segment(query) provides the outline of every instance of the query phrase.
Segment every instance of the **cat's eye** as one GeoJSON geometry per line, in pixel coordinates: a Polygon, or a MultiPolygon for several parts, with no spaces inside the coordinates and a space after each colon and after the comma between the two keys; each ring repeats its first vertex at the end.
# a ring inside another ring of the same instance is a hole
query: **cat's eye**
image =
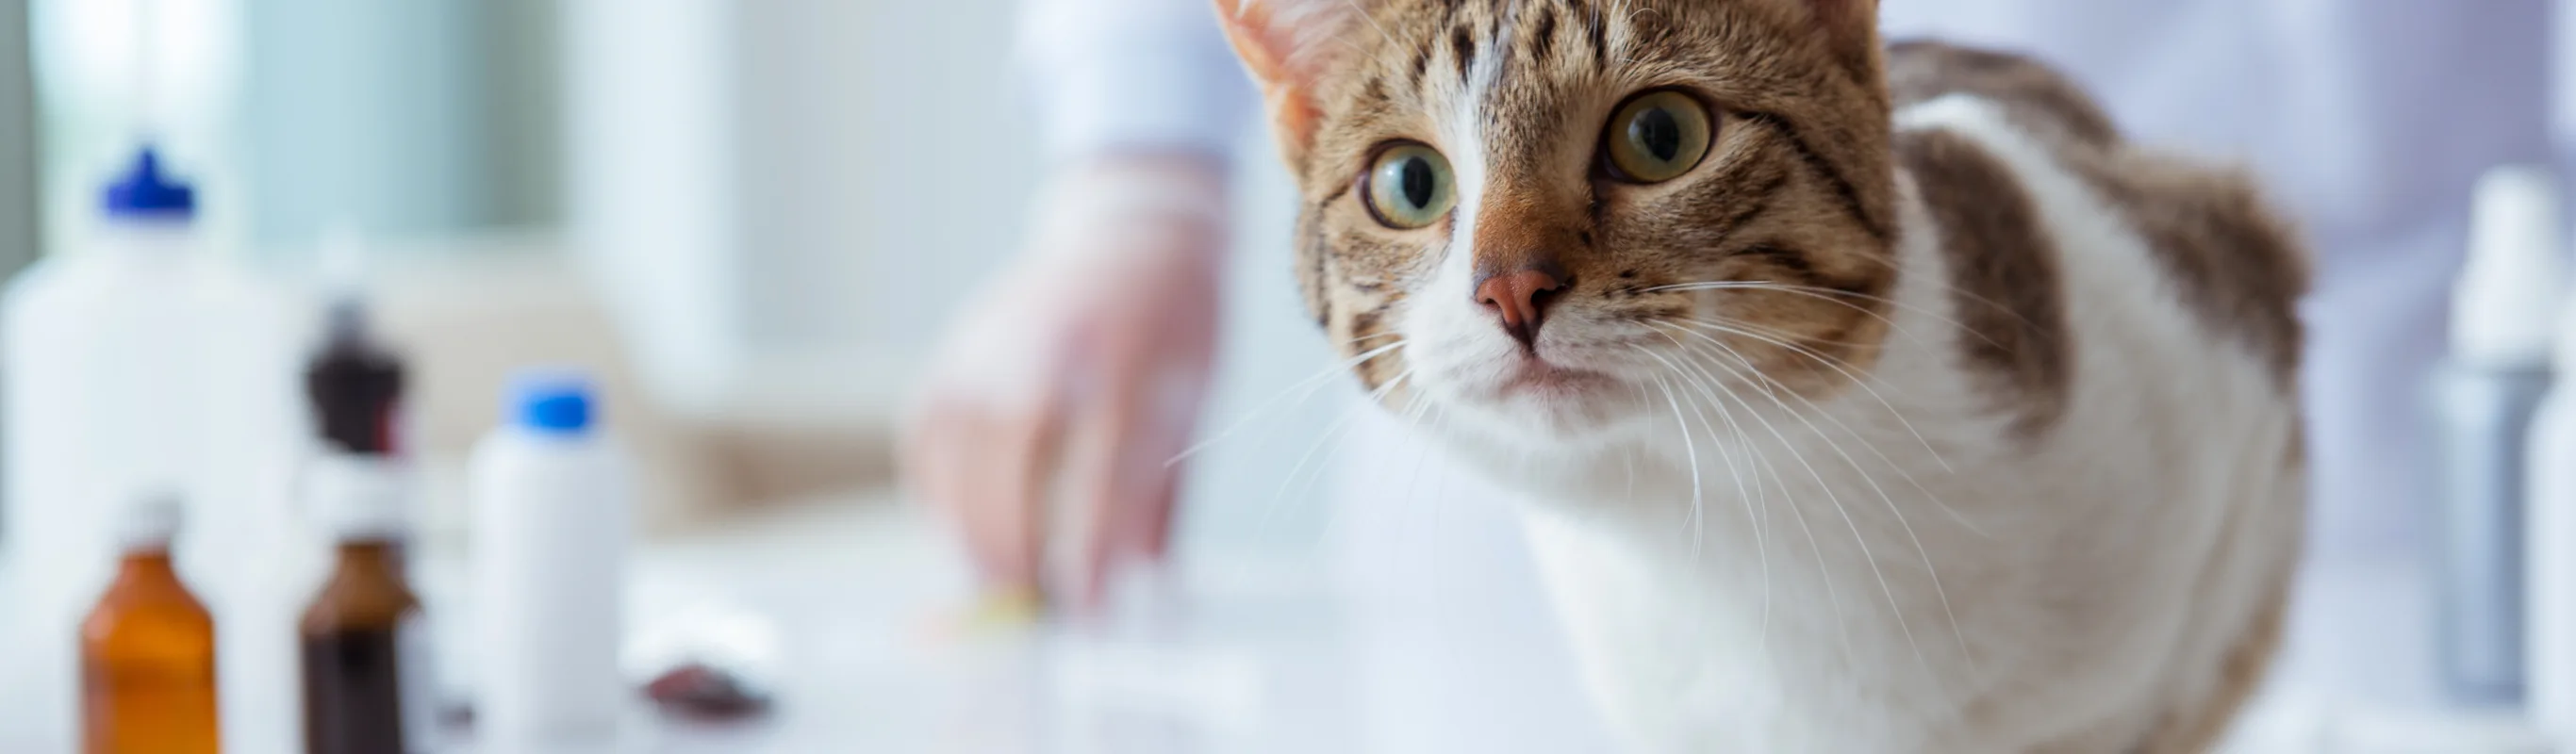
{"type": "Polygon", "coordinates": [[[1455,204],[1454,181],[1450,166],[1438,151],[1419,143],[1404,143],[1382,150],[1366,176],[1363,191],[1366,203],[1376,219],[1388,227],[1400,229],[1422,228],[1436,222],[1455,204]]]}
{"type": "Polygon", "coordinates": [[[1677,91],[1663,90],[1636,96],[1620,107],[1608,125],[1604,149],[1606,166],[1615,177],[1641,183],[1657,183],[1680,176],[1695,167],[1709,150],[1714,130],[1710,113],[1697,99],[1677,91]]]}

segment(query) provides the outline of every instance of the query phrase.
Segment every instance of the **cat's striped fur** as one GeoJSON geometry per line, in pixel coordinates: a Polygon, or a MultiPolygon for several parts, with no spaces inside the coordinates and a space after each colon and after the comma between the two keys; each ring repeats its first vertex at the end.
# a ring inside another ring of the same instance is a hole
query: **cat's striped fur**
{"type": "Polygon", "coordinates": [[[1880,47],[1869,0],[1217,0],[1231,35],[1265,89],[1287,161],[1304,188],[1298,264],[1310,309],[1377,397],[1497,479],[1530,491],[1529,533],[1604,710],[1645,750],[1779,752],[2186,752],[2208,748],[2255,684],[2278,636],[2305,488],[2294,390],[2303,259],[2244,178],[2132,146],[2074,84],[2023,58],[1924,42],[1880,47]],[[1604,123],[1634,93],[1685,91],[1719,117],[1707,157],[1682,176],[1651,185],[1614,180],[1600,170],[1604,123]],[[1404,231],[1373,218],[1360,179],[1390,142],[1427,144],[1454,166],[1457,203],[1440,222],[1404,231]],[[1479,302],[1481,270],[1535,255],[1564,283],[1528,344],[1517,343],[1479,302]]]}

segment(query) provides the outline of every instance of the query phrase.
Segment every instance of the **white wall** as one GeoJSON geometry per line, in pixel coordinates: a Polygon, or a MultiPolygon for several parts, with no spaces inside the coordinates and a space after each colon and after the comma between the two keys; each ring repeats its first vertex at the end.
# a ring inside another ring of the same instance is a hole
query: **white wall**
{"type": "Polygon", "coordinates": [[[564,27],[567,238],[596,278],[633,343],[651,389],[668,401],[704,400],[722,387],[725,371],[740,351],[737,340],[743,291],[734,257],[743,248],[737,192],[739,155],[731,147],[740,119],[732,59],[739,44],[730,3],[706,0],[634,3],[611,0],[575,0],[565,5],[564,27]]]}
{"type": "Polygon", "coordinates": [[[571,0],[565,14],[569,207],[575,239],[620,306],[667,397],[688,404],[720,403],[741,386],[770,382],[736,373],[752,363],[900,363],[933,343],[938,321],[979,276],[1015,244],[1036,175],[1025,114],[1010,95],[1005,44],[1013,7],[1009,0],[896,3],[784,0],[767,2],[571,0]]]}

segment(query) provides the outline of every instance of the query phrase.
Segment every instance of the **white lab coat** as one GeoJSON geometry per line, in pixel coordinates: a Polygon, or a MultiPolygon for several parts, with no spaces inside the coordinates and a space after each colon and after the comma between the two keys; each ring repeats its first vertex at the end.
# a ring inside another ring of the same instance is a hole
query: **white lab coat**
{"type": "MultiPolygon", "coordinates": [[[[2319,559],[2401,557],[2419,547],[2430,490],[2420,385],[2442,347],[2448,288],[2460,257],[2467,198],[2476,175],[2497,163],[2553,160],[2550,125],[2553,7],[2545,0],[1886,0],[1881,11],[1890,38],[1929,35],[2032,52],[2066,70],[2096,93],[2133,137],[2251,164],[2295,215],[2321,255],[2316,287],[2303,309],[2310,326],[2305,374],[2315,483],[2311,554],[2319,559]]],[[[1029,0],[1021,48],[1050,153],[1062,157],[1150,147],[1225,154],[1256,105],[1216,28],[1207,0],[1029,0]]],[[[1399,501],[1365,480],[1346,487],[1343,528],[1365,544],[1370,529],[1403,530],[1356,549],[1359,568],[1382,571],[1443,550],[1424,537],[1484,537],[1445,546],[1448,552],[1483,554],[1505,564],[1485,580],[1525,580],[1507,526],[1403,524],[1399,501]]],[[[2331,684],[2348,688],[2378,684],[2400,699],[2419,696],[2421,666],[2376,655],[2379,677],[2340,676],[2331,684]]],[[[1505,518],[1486,491],[1455,480],[1458,503],[1437,502],[1449,516],[1505,518]]],[[[2398,630],[2370,652],[2422,653],[2416,631],[2398,630]]]]}

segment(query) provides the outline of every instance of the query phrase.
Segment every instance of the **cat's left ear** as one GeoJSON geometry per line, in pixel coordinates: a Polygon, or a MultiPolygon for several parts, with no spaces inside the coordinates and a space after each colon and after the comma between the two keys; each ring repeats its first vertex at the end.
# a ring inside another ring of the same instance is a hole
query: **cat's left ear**
{"type": "Polygon", "coordinates": [[[1877,46],[1878,0],[1802,0],[1819,26],[1828,36],[1838,53],[1848,55],[1873,55],[1877,46]]]}
{"type": "Polygon", "coordinates": [[[1345,46],[1333,41],[1352,24],[1359,22],[1364,12],[1357,0],[1213,0],[1227,37],[1259,84],[1279,136],[1292,162],[1300,162],[1314,135],[1320,109],[1313,98],[1317,81],[1345,46]]]}

